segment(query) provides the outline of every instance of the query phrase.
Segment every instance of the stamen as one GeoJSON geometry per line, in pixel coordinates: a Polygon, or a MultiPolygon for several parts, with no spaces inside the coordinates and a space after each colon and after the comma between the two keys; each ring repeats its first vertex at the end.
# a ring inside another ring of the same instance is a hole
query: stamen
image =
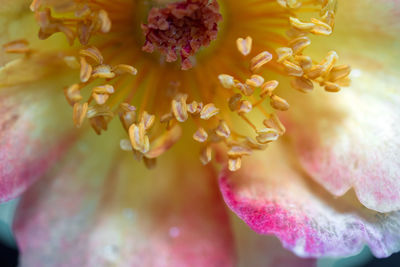
{"type": "Polygon", "coordinates": [[[216,106],[212,103],[211,103],[204,106],[200,113],[200,118],[204,120],[208,120],[212,117],[219,113],[219,109],[215,107],[216,106]]]}
{"type": "Polygon", "coordinates": [[[233,172],[239,170],[241,167],[242,161],[240,157],[236,157],[238,158],[229,158],[228,162],[228,166],[229,170],[233,172]]]}
{"type": "Polygon", "coordinates": [[[257,72],[261,67],[269,62],[272,58],[272,54],[266,51],[264,51],[253,58],[251,59],[250,64],[250,70],[253,72],[257,72]]]}
{"type": "Polygon", "coordinates": [[[73,111],[73,119],[74,123],[78,129],[82,125],[87,113],[88,109],[88,104],[86,101],[84,104],[76,103],[74,104],[73,111]]]}
{"type": "Polygon", "coordinates": [[[279,137],[280,136],[278,131],[274,129],[270,128],[265,128],[263,129],[262,129],[257,132],[257,136],[256,138],[259,143],[263,144],[267,144],[273,141],[276,141],[279,137]]]}
{"type": "Polygon", "coordinates": [[[234,78],[232,76],[224,74],[222,74],[218,76],[220,82],[223,87],[227,89],[230,89],[235,86],[234,78]]]}
{"type": "Polygon", "coordinates": [[[200,160],[204,166],[205,165],[208,164],[212,159],[212,151],[211,147],[207,146],[203,148],[200,153],[200,160]]]}
{"type": "Polygon", "coordinates": [[[204,128],[200,128],[194,133],[193,138],[193,139],[197,141],[197,142],[201,142],[202,143],[206,141],[208,137],[208,135],[204,128]]]}
{"type": "Polygon", "coordinates": [[[287,101],[284,99],[276,95],[272,95],[271,100],[271,106],[275,109],[282,111],[285,111],[289,109],[289,105],[287,101]]]}
{"type": "Polygon", "coordinates": [[[249,54],[250,54],[252,47],[252,38],[249,36],[244,39],[242,38],[238,38],[236,42],[237,46],[237,48],[242,55],[246,56],[249,54]]]}
{"type": "Polygon", "coordinates": [[[187,104],[186,106],[187,95],[179,95],[173,100],[172,101],[172,111],[176,119],[180,122],[184,122],[188,119],[187,104]]]}
{"type": "Polygon", "coordinates": [[[29,52],[30,52],[29,43],[28,41],[24,39],[19,39],[21,40],[15,40],[11,42],[7,43],[3,45],[3,50],[7,53],[25,54],[29,52]]]}
{"type": "Polygon", "coordinates": [[[92,74],[93,68],[86,60],[83,56],[82,58],[81,56],[80,61],[81,68],[80,73],[80,79],[82,83],[84,83],[88,82],[92,74]]]}

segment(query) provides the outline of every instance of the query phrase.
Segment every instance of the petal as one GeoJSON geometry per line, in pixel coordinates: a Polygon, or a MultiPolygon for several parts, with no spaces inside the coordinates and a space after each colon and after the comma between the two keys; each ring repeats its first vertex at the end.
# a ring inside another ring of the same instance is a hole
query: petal
{"type": "Polygon", "coordinates": [[[39,183],[25,194],[18,209],[14,227],[18,243],[22,253],[22,265],[42,266],[43,262],[50,266],[156,266],[233,266],[233,244],[227,215],[222,199],[219,194],[214,172],[189,161],[179,161],[177,157],[165,157],[155,170],[147,170],[130,156],[116,155],[112,149],[101,147],[103,142],[110,143],[107,136],[103,139],[96,139],[83,151],[79,151],[80,144],[53,173],[39,183]]]}
{"type": "Polygon", "coordinates": [[[70,145],[74,141],[77,131],[70,131],[73,127],[70,117],[70,110],[64,99],[62,90],[57,93],[54,89],[58,90],[58,86],[56,82],[63,82],[59,80],[50,79],[50,80],[39,82],[24,86],[17,86],[0,89],[0,201],[6,201],[16,197],[21,194],[24,190],[41,176],[53,162],[55,162],[58,158],[70,145]]]}
{"type": "Polygon", "coordinates": [[[233,215],[231,219],[237,247],[239,264],[236,266],[241,267],[307,267],[316,266],[316,259],[306,259],[300,258],[291,252],[283,248],[278,239],[271,236],[260,235],[251,230],[245,223],[233,215]]]}
{"type": "Polygon", "coordinates": [[[400,93],[397,88],[400,81],[391,70],[383,71],[376,65],[376,71],[365,71],[360,64],[377,64],[373,59],[367,60],[363,58],[353,64],[354,69],[351,86],[334,95],[328,95],[324,93],[316,93],[304,100],[307,105],[302,101],[292,102],[292,118],[288,132],[294,141],[298,151],[300,159],[305,169],[315,180],[336,196],[340,196],[346,193],[350,188],[354,188],[359,199],[366,207],[382,212],[388,212],[400,209],[400,142],[399,138],[400,129],[397,125],[400,120],[400,93]]]}
{"type": "Polygon", "coordinates": [[[356,0],[352,1],[339,1],[334,38],[343,40],[341,42],[337,42],[333,48],[337,49],[336,45],[342,50],[346,50],[372,56],[378,52],[379,56],[375,58],[380,58],[384,63],[396,64],[399,66],[398,58],[400,57],[400,52],[398,48],[400,44],[400,39],[399,35],[400,27],[400,22],[399,18],[400,12],[400,2],[397,0],[356,0]]]}
{"type": "Polygon", "coordinates": [[[334,198],[306,176],[296,165],[292,154],[283,147],[276,144],[273,145],[257,159],[253,158],[244,163],[244,168],[234,173],[225,170],[220,177],[220,188],[227,205],[258,234],[274,234],[280,239],[284,247],[303,257],[340,256],[352,255],[358,253],[367,243],[376,257],[385,257],[400,249],[399,235],[400,223],[400,212],[382,214],[367,209],[362,206],[349,194],[339,199],[334,198]]]}
{"type": "Polygon", "coordinates": [[[320,51],[326,53],[326,49],[334,48],[339,53],[342,62],[352,65],[351,85],[342,89],[338,94],[321,93],[319,87],[311,94],[305,97],[295,92],[288,98],[291,104],[291,118],[288,132],[296,146],[304,169],[319,183],[336,196],[341,196],[353,187],[361,203],[371,209],[382,212],[400,210],[400,142],[399,138],[400,130],[397,125],[400,118],[400,78],[399,60],[400,56],[400,39],[398,33],[400,29],[400,21],[398,17],[400,6],[398,1],[384,0],[377,1],[369,0],[360,1],[340,1],[336,27],[334,36],[319,43],[320,51]]]}

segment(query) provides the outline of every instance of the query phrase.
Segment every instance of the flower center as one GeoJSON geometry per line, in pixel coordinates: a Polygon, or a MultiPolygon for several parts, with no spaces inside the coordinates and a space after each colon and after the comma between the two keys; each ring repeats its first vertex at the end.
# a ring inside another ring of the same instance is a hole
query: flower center
{"type": "Polygon", "coordinates": [[[192,63],[189,58],[195,54],[201,47],[209,45],[211,41],[216,39],[218,31],[218,22],[222,20],[222,16],[219,12],[219,4],[214,0],[187,0],[182,2],[172,3],[161,9],[157,7],[152,8],[148,16],[148,20],[147,24],[143,24],[142,27],[146,40],[143,50],[150,53],[157,49],[166,57],[166,62],[173,62],[177,60],[179,53],[182,61],[182,69],[185,70],[192,68],[192,63]]]}
{"type": "MultiPolygon", "coordinates": [[[[138,160],[143,160],[147,167],[153,167],[157,158],[179,140],[184,128],[200,146],[200,159],[203,164],[211,162],[213,151],[223,151],[232,171],[239,170],[242,157],[250,155],[253,151],[265,149],[267,144],[278,139],[286,130],[279,118],[279,113],[289,109],[289,103],[280,96],[278,78],[289,79],[292,88],[302,93],[310,93],[317,84],[329,92],[337,92],[349,83],[350,66],[346,65],[336,65],[339,56],[332,50],[321,60],[313,59],[304,52],[311,45],[310,34],[328,36],[332,33],[336,8],[334,0],[270,0],[224,1],[224,31],[218,34],[218,23],[222,19],[217,0],[154,1],[157,7],[145,6],[148,1],[119,0],[115,2],[106,0],[33,0],[31,7],[40,26],[39,39],[46,39],[54,33],[62,32],[72,46],[64,58],[68,66],[79,69],[80,80],[64,89],[67,100],[73,108],[73,121],[77,127],[81,127],[85,120],[89,120],[91,126],[98,134],[107,129],[110,122],[114,117],[118,117],[127,136],[120,144],[123,150],[132,151],[138,160]],[[196,54],[196,65],[193,56],[217,37],[214,49],[206,49],[203,58],[196,54]],[[157,50],[166,60],[155,61],[148,53],[157,50]],[[184,71],[164,62],[177,60],[181,56],[181,67],[184,71]],[[309,12],[319,14],[320,18],[310,17],[309,12]],[[149,10],[147,14],[137,14],[141,10],[149,10]],[[277,80],[267,78],[272,73],[277,80]],[[141,22],[143,15],[148,16],[141,22]]],[[[9,53],[31,53],[25,40],[17,40],[3,46],[9,53]]]]}

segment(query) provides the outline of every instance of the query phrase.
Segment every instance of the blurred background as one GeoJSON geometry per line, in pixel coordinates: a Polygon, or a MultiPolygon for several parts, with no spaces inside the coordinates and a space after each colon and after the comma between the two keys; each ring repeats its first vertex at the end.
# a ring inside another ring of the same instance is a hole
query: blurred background
{"type": "MultiPolygon", "coordinates": [[[[18,203],[18,198],[17,200],[13,200],[6,203],[0,204],[0,267],[13,267],[18,266],[18,259],[19,253],[10,227],[15,209],[18,203]]],[[[342,259],[322,259],[318,261],[318,267],[384,267],[400,267],[400,253],[395,254],[388,258],[384,259],[377,259],[373,257],[368,248],[365,248],[359,255],[342,259]]],[[[250,265],[245,267],[251,267],[250,265]]]]}

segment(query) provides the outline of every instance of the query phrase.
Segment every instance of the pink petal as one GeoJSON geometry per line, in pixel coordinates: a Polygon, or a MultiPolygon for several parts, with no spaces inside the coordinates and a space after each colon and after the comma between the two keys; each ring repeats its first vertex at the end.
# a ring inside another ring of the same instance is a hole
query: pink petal
{"type": "Polygon", "coordinates": [[[322,93],[316,93],[306,101],[307,105],[300,103],[294,103],[292,111],[293,119],[288,132],[294,141],[298,151],[302,165],[315,180],[336,196],[340,196],[346,193],[350,188],[354,189],[360,201],[368,208],[382,212],[388,212],[400,209],[400,129],[398,125],[400,118],[400,94],[395,89],[400,81],[392,71],[388,70],[384,71],[380,70],[378,62],[361,56],[353,65],[352,85],[336,95],[329,95],[322,93]],[[373,71],[367,71],[362,68],[362,64],[376,67],[373,71]]]}
{"type": "Polygon", "coordinates": [[[251,230],[245,223],[236,217],[232,216],[231,221],[233,225],[233,229],[235,236],[238,254],[238,261],[239,259],[238,267],[307,267],[316,266],[316,259],[306,259],[300,258],[288,250],[284,249],[277,238],[270,236],[260,235],[251,230]]]}
{"type": "Polygon", "coordinates": [[[353,187],[361,203],[371,209],[383,212],[400,210],[400,145],[399,138],[400,130],[397,125],[400,118],[400,96],[398,88],[400,81],[399,49],[400,41],[398,33],[400,29],[400,2],[391,0],[359,0],[340,2],[334,36],[318,47],[333,48],[341,55],[341,63],[351,64],[353,71],[351,76],[352,84],[337,94],[316,93],[304,97],[297,94],[293,96],[291,112],[292,120],[288,131],[295,143],[304,169],[319,183],[336,196],[341,196],[353,187]]]}
{"type": "Polygon", "coordinates": [[[27,88],[16,87],[4,88],[0,89],[0,197],[0,201],[5,201],[19,196],[22,192],[42,175],[52,163],[56,161],[59,157],[73,142],[77,132],[72,130],[71,115],[66,104],[62,92],[56,94],[52,85],[53,80],[39,83],[27,86],[27,88]]]}
{"type": "Polygon", "coordinates": [[[130,156],[115,154],[112,148],[116,144],[106,139],[99,140],[92,135],[93,143],[80,152],[77,148],[52,174],[40,182],[25,194],[18,209],[14,227],[18,243],[22,253],[21,263],[39,267],[44,262],[52,266],[174,266],[233,266],[233,243],[227,214],[222,199],[219,194],[214,172],[193,163],[180,161],[172,156],[163,158],[155,170],[147,170],[130,156]],[[112,147],[104,148],[102,143],[111,143],[112,147]]]}
{"type": "Polygon", "coordinates": [[[382,214],[367,209],[362,206],[349,194],[339,199],[333,197],[312,181],[289,160],[291,155],[283,147],[276,144],[268,149],[258,160],[254,158],[244,162],[244,168],[238,172],[232,173],[225,170],[220,177],[220,187],[224,198],[228,206],[258,234],[275,234],[281,241],[284,247],[303,257],[342,256],[357,254],[367,243],[376,257],[385,257],[400,249],[400,212],[382,214]]]}

